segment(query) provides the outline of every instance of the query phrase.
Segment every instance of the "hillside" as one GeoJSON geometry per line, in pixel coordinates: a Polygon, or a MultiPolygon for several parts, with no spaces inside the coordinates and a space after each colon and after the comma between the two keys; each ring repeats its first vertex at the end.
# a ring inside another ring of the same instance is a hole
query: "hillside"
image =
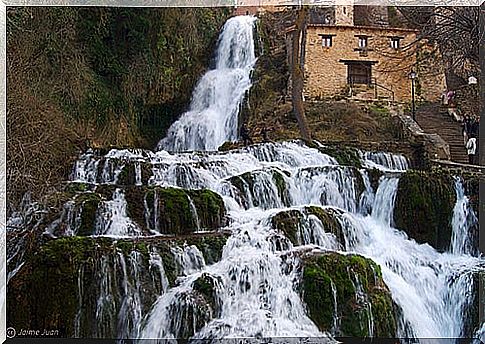
{"type": "Polygon", "coordinates": [[[17,204],[24,193],[29,190],[35,199],[69,176],[76,157],[88,147],[105,147],[116,146],[152,148],[164,134],[169,125],[187,108],[194,85],[209,65],[220,29],[230,13],[229,9],[136,8],[66,7],[59,8],[25,7],[8,9],[7,38],[8,42],[7,57],[7,153],[8,166],[7,177],[9,206],[17,204]]]}

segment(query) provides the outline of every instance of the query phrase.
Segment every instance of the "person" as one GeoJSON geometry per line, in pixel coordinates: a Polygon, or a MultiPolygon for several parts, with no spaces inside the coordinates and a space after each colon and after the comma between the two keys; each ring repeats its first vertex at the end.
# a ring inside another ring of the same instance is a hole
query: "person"
{"type": "Polygon", "coordinates": [[[466,146],[468,156],[469,160],[469,164],[474,164],[474,159],[476,151],[476,147],[477,148],[475,135],[472,133],[471,133],[467,143],[466,146]]]}
{"type": "Polygon", "coordinates": [[[253,144],[253,142],[249,134],[249,132],[245,124],[242,124],[240,131],[241,139],[242,137],[245,146],[250,145],[248,144],[253,144]]]}

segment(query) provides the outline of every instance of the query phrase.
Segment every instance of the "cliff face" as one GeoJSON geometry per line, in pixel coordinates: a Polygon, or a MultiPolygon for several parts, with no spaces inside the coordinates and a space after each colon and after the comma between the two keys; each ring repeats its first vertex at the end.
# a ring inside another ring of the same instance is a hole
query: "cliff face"
{"type": "Polygon", "coordinates": [[[134,8],[32,7],[28,8],[9,8],[7,14],[7,61],[7,99],[8,115],[7,126],[8,144],[8,184],[16,187],[9,188],[10,204],[18,203],[20,196],[29,189],[36,196],[43,193],[52,185],[67,178],[77,153],[91,146],[103,146],[153,147],[173,121],[187,108],[194,85],[209,65],[220,29],[230,14],[230,9],[134,8]]]}

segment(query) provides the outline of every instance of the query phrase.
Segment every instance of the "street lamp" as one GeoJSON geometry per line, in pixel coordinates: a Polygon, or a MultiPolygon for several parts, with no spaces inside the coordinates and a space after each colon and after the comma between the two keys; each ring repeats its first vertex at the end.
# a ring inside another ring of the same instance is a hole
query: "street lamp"
{"type": "Polygon", "coordinates": [[[408,76],[411,79],[412,83],[412,116],[414,121],[416,121],[415,99],[415,80],[417,76],[417,73],[413,70],[412,69],[408,76]]]}

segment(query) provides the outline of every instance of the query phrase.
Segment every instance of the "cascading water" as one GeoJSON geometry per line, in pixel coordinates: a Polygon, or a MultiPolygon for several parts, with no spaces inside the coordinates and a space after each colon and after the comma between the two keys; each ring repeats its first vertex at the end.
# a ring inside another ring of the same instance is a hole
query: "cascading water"
{"type": "MultiPolygon", "coordinates": [[[[72,177],[74,181],[95,184],[116,184],[124,166],[135,165],[135,179],[131,187],[155,186],[212,190],[222,196],[228,212],[229,223],[224,229],[231,233],[217,262],[208,264],[196,246],[186,245],[172,248],[179,273],[177,284],[170,288],[161,256],[154,250],[150,251],[150,265],[162,286],[155,301],[145,310],[140,304],[143,293],[138,281],[140,258],[136,253],[125,255],[117,253],[111,261],[104,257],[96,263],[96,277],[99,281],[96,318],[99,324],[98,336],[105,336],[109,329],[103,327],[113,323],[119,337],[211,339],[249,337],[317,337],[323,342],[331,339],[311,321],[299,294],[300,268],[299,254],[304,248],[362,254],[381,265],[383,278],[399,308],[398,336],[430,338],[463,336],[465,324],[463,314],[473,303],[469,296],[474,283],[473,274],[483,268],[483,260],[473,255],[469,248],[469,232],[476,219],[464,194],[461,182],[456,180],[457,201],[453,215],[453,242],[449,252],[440,253],[427,244],[418,244],[403,232],[393,227],[393,211],[400,175],[409,166],[404,157],[385,153],[373,154],[364,152],[361,157],[364,168],[340,166],[335,159],[298,141],[260,144],[228,152],[170,153],[166,151],[213,150],[224,141],[237,139],[237,109],[243,95],[250,85],[249,74],[255,59],[252,34],[254,17],[236,17],[226,23],[219,44],[217,67],[205,75],[195,90],[191,110],[172,126],[167,137],[160,142],[161,151],[112,150],[102,158],[90,151],[82,156],[76,164],[72,177]],[[302,214],[295,244],[273,227],[272,220],[278,213],[290,210],[302,214]],[[332,212],[343,228],[343,242],[327,229],[319,219],[308,211],[308,206],[332,212]],[[201,277],[213,283],[215,310],[200,305],[200,296],[195,292],[201,277]],[[368,168],[377,168],[383,172],[376,191],[372,188],[368,168]],[[120,311],[115,312],[114,288],[121,290],[120,311]],[[115,279],[108,271],[109,265],[116,266],[119,275],[115,279]],[[144,180],[142,174],[144,167],[153,172],[149,180],[144,180]]],[[[160,236],[161,211],[156,188],[151,197],[155,200],[152,207],[146,195],[140,201],[148,231],[143,234],[128,215],[122,185],[116,185],[111,200],[102,201],[97,213],[97,236],[160,236]]],[[[371,336],[375,330],[373,311],[362,288],[362,282],[357,275],[352,275],[356,301],[365,306],[368,314],[363,325],[371,336]]],[[[337,314],[337,285],[332,283],[332,333],[336,332],[341,320],[337,314]]],[[[201,229],[198,219],[201,215],[190,198],[189,214],[197,218],[194,229],[201,229]]],[[[14,216],[9,222],[13,225],[24,221],[14,216]]],[[[76,217],[66,214],[75,228],[76,217]]],[[[86,292],[79,286],[81,296],[86,292]]]]}
{"type": "Polygon", "coordinates": [[[238,111],[246,91],[251,87],[250,73],[256,60],[254,48],[253,25],[256,17],[240,16],[229,19],[224,26],[219,42],[216,58],[216,67],[205,74],[198,83],[193,93],[190,110],[182,115],[169,129],[166,137],[160,141],[159,148],[171,151],[207,150],[215,150],[226,141],[235,141],[238,136],[238,111]]]}
{"type": "MultiPolygon", "coordinates": [[[[344,247],[347,252],[356,252],[372,259],[381,266],[384,280],[391,290],[393,299],[400,308],[399,335],[422,337],[460,337],[465,325],[462,312],[471,307],[470,291],[473,286],[473,273],[479,270],[483,262],[462,249],[475,216],[463,192],[461,181],[456,181],[457,202],[453,216],[454,242],[450,252],[440,253],[427,244],[418,244],[392,225],[394,201],[398,186],[400,169],[390,171],[389,165],[376,165],[385,173],[378,182],[377,191],[370,188],[367,170],[339,166],[335,159],[299,142],[283,142],[257,145],[225,153],[185,153],[173,155],[163,151],[148,154],[145,161],[152,166],[153,176],[148,182],[154,185],[185,187],[189,178],[191,185],[213,190],[223,196],[231,221],[228,227],[232,234],[227,243],[221,260],[215,264],[191,263],[181,284],[160,297],[149,313],[145,314],[140,336],[144,338],[176,337],[184,333],[182,323],[173,322],[174,312],[186,313],[195,307],[191,291],[195,280],[205,273],[218,281],[217,296],[221,307],[211,320],[198,315],[204,326],[194,334],[194,338],[212,338],[250,336],[276,337],[287,336],[323,336],[308,318],[304,306],[294,288],[298,259],[282,252],[292,252],[294,246],[287,241],[279,245],[273,245],[274,231],[271,225],[271,218],[282,210],[297,209],[304,213],[299,233],[300,243],[304,245],[315,245],[327,250],[338,250],[344,247]],[[303,207],[308,205],[334,209],[344,228],[345,242],[340,245],[332,233],[328,233],[316,217],[305,213],[303,207]],[[281,193],[281,182],[289,190],[288,194],[281,193]],[[471,220],[463,222],[463,217],[471,220]]],[[[182,249],[179,253],[181,262],[198,262],[182,249]]],[[[368,328],[373,332],[372,309],[363,301],[369,307],[368,328]]]]}

